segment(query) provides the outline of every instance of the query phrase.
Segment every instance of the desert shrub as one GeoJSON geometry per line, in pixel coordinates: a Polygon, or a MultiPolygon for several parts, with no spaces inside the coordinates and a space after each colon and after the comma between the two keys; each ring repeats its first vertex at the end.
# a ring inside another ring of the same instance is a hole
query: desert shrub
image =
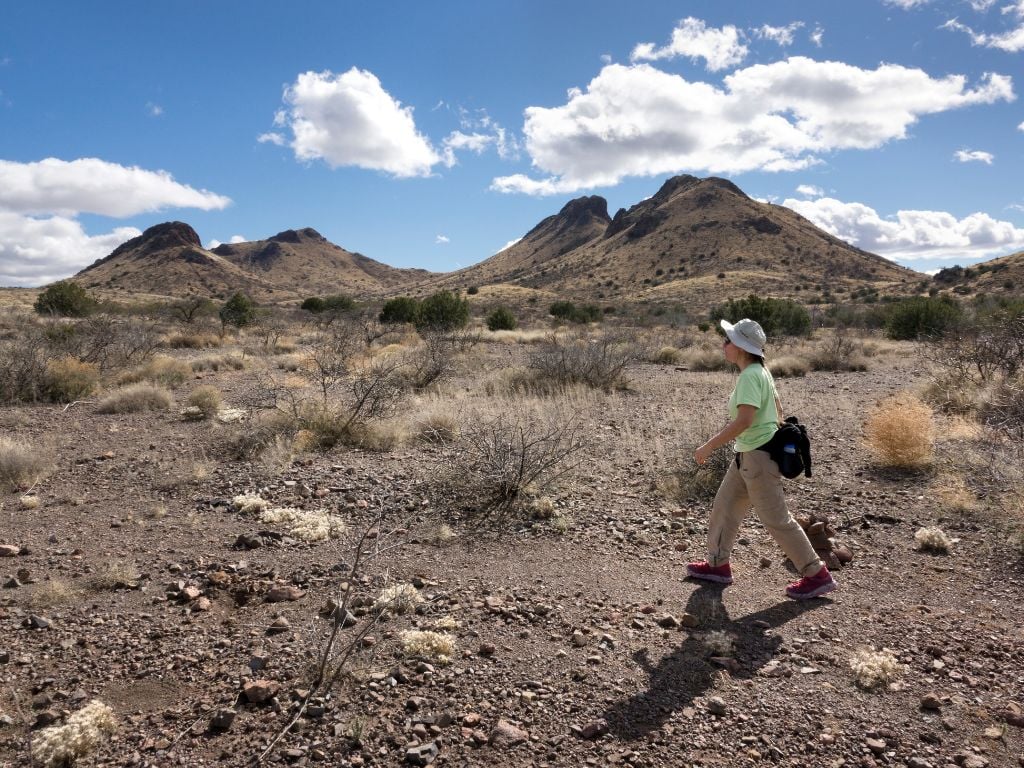
{"type": "Polygon", "coordinates": [[[914,537],[917,548],[922,551],[931,552],[942,554],[948,554],[950,551],[954,542],[941,528],[935,527],[924,527],[917,530],[914,537]]]}
{"type": "Polygon", "coordinates": [[[384,324],[410,324],[415,322],[419,308],[419,303],[415,298],[401,296],[387,301],[383,306],[378,320],[384,324]]]}
{"type": "Polygon", "coordinates": [[[243,370],[246,366],[246,362],[244,358],[238,355],[208,355],[194,359],[190,363],[192,372],[228,370],[243,370]]]}
{"type": "Polygon", "coordinates": [[[269,503],[257,494],[244,493],[235,496],[232,500],[232,507],[237,511],[244,514],[261,513],[269,508],[269,503]]]}
{"type": "Polygon", "coordinates": [[[796,356],[785,356],[780,358],[772,360],[768,365],[771,372],[774,377],[782,378],[793,377],[802,377],[806,375],[811,368],[810,363],[802,357],[796,356]]]}
{"type": "Polygon", "coordinates": [[[216,314],[217,306],[208,298],[196,296],[188,296],[170,304],[166,309],[169,314],[184,325],[191,325],[200,319],[212,317],[216,314]]]}
{"type": "Polygon", "coordinates": [[[925,297],[917,296],[898,301],[889,307],[885,328],[887,334],[890,338],[900,340],[911,340],[926,337],[936,337],[955,327],[962,317],[962,310],[956,300],[947,296],[937,297],[925,297]]]}
{"type": "Polygon", "coordinates": [[[191,333],[179,333],[170,335],[166,342],[167,346],[173,349],[199,349],[214,348],[222,346],[223,340],[216,333],[204,332],[195,332],[191,333]]]}
{"type": "Polygon", "coordinates": [[[414,611],[416,606],[424,602],[422,595],[412,584],[403,583],[389,586],[383,589],[374,602],[374,609],[379,613],[389,613],[397,615],[402,615],[414,611]]]}
{"type": "Polygon", "coordinates": [[[350,297],[342,295],[329,295],[322,297],[309,297],[303,301],[300,308],[306,311],[317,315],[326,313],[334,315],[338,315],[355,309],[355,301],[350,297]]]}
{"type": "Polygon", "coordinates": [[[716,326],[722,318],[734,322],[744,318],[753,319],[760,324],[769,338],[781,335],[802,336],[809,334],[811,327],[811,316],[805,307],[789,299],[766,298],[752,294],[746,298],[730,300],[712,309],[710,315],[712,321],[716,326]]]}
{"type": "Polygon", "coordinates": [[[720,346],[714,347],[699,346],[685,350],[682,355],[682,364],[691,371],[704,372],[722,371],[732,369],[732,364],[725,358],[720,346]]]}
{"type": "Polygon", "coordinates": [[[104,414],[113,414],[134,413],[148,411],[166,410],[171,407],[172,399],[170,392],[163,388],[150,383],[141,382],[122,387],[101,399],[97,406],[97,412],[104,414]]]}
{"type": "Polygon", "coordinates": [[[460,428],[457,420],[452,414],[447,412],[434,411],[418,415],[414,423],[414,438],[424,442],[434,444],[447,444],[459,438],[460,428]]]}
{"type": "Polygon", "coordinates": [[[515,330],[519,324],[511,310],[505,307],[498,307],[488,314],[486,321],[489,331],[509,330],[515,330]]]}
{"type": "Polygon", "coordinates": [[[100,377],[99,367],[93,364],[84,362],[72,357],[49,360],[46,367],[46,388],[48,396],[51,400],[64,403],[82,399],[93,393],[98,386],[100,377]]]}
{"type": "Polygon", "coordinates": [[[469,318],[469,308],[468,301],[449,291],[441,291],[433,294],[420,302],[414,322],[418,330],[441,331],[451,331],[465,326],[469,318]]]}
{"type": "Polygon", "coordinates": [[[403,354],[400,359],[399,375],[409,386],[418,391],[439,383],[449,377],[455,371],[455,353],[452,341],[446,334],[436,332],[424,332],[421,344],[411,351],[403,354]]]}
{"type": "Polygon", "coordinates": [[[493,417],[471,418],[463,428],[461,438],[447,458],[449,465],[448,471],[437,489],[439,496],[449,501],[454,500],[476,522],[501,521],[521,511],[527,500],[525,492],[528,487],[538,492],[572,468],[575,457],[585,445],[581,424],[573,419],[564,420],[552,412],[537,413],[523,410],[518,412],[505,412],[493,417]]]}
{"type": "Polygon", "coordinates": [[[957,378],[980,384],[1002,377],[1013,377],[1019,372],[1024,370],[1024,309],[1006,308],[981,313],[973,318],[960,322],[956,327],[940,337],[930,339],[924,350],[925,356],[940,369],[957,378]]]}
{"type": "Polygon", "coordinates": [[[528,358],[528,365],[542,385],[560,387],[581,384],[597,389],[609,390],[626,385],[624,375],[626,367],[644,357],[644,352],[637,340],[623,334],[609,333],[593,338],[588,338],[582,335],[563,337],[551,336],[531,349],[528,358]]]}
{"type": "Polygon", "coordinates": [[[914,468],[928,463],[932,458],[935,438],[932,409],[918,398],[908,393],[903,393],[881,401],[869,416],[864,427],[867,445],[880,465],[897,468],[914,468]]]}
{"type": "Polygon", "coordinates": [[[855,677],[855,681],[858,686],[867,690],[873,690],[887,686],[899,678],[904,673],[904,669],[891,650],[883,648],[880,652],[872,649],[862,649],[855,654],[849,663],[855,677]]]}
{"type": "Polygon", "coordinates": [[[598,322],[603,318],[600,308],[595,305],[589,304],[577,306],[572,301],[558,301],[553,303],[549,309],[549,314],[561,320],[578,324],[587,324],[593,322],[598,322]]]}
{"type": "Polygon", "coordinates": [[[33,759],[46,768],[65,768],[72,765],[92,752],[111,734],[117,730],[117,721],[113,710],[101,701],[93,700],[81,709],[69,716],[65,724],[44,728],[36,734],[31,746],[33,759]]]}
{"type": "Polygon", "coordinates": [[[651,358],[650,362],[666,365],[678,365],[682,360],[682,353],[677,348],[670,346],[663,346],[658,349],[651,358]]]}
{"type": "Polygon", "coordinates": [[[867,365],[860,346],[844,327],[837,326],[821,340],[810,355],[809,363],[814,371],[848,372],[866,370],[867,365]]]}
{"type": "Polygon", "coordinates": [[[118,382],[122,384],[131,384],[145,381],[173,388],[180,385],[192,377],[193,370],[192,365],[184,361],[162,355],[158,355],[143,365],[125,373],[118,377],[118,382]]]}
{"type": "Polygon", "coordinates": [[[71,281],[59,281],[47,287],[37,298],[34,304],[35,311],[40,314],[67,317],[84,317],[95,311],[98,302],[81,286],[71,281]]]}
{"type": "Polygon", "coordinates": [[[46,377],[47,363],[50,357],[47,343],[43,335],[36,329],[29,329],[23,334],[0,342],[0,402],[33,402],[44,398],[46,394],[46,377]]]}
{"type": "Polygon", "coordinates": [[[257,308],[254,302],[242,292],[236,292],[219,309],[218,313],[223,329],[230,325],[241,328],[253,323],[257,315],[257,308]]]}
{"type": "MultiPolygon", "coordinates": [[[[714,498],[731,461],[735,460],[733,454],[727,450],[719,450],[712,453],[705,464],[699,466],[692,458],[694,450],[706,440],[700,440],[681,448],[679,462],[657,481],[657,488],[667,499],[678,502],[697,501],[709,501],[714,498]]],[[[704,431],[710,438],[711,430],[704,431]]]]}
{"type": "Polygon", "coordinates": [[[305,511],[289,507],[265,509],[259,512],[259,518],[262,523],[283,524],[288,524],[289,535],[300,540],[310,542],[319,542],[334,538],[340,538],[344,532],[345,528],[343,521],[338,517],[330,514],[323,510],[305,511]]]}
{"type": "Polygon", "coordinates": [[[1024,377],[1018,376],[1011,378],[1004,378],[995,382],[984,390],[978,408],[978,418],[985,424],[1019,443],[1024,442],[1024,377]]]}
{"type": "Polygon", "coordinates": [[[0,484],[10,490],[29,487],[51,472],[53,466],[51,458],[47,452],[40,448],[34,447],[13,437],[0,435],[0,484]]]}
{"type": "Polygon", "coordinates": [[[216,415],[222,405],[223,400],[221,391],[212,385],[203,385],[198,387],[189,395],[188,404],[193,407],[198,408],[203,417],[209,419],[216,415]]]}
{"type": "Polygon", "coordinates": [[[96,313],[83,320],[72,322],[54,322],[44,326],[43,333],[52,356],[59,357],[74,357],[84,362],[96,364],[101,371],[139,363],[150,358],[160,344],[161,338],[155,322],[136,317],[120,317],[105,313],[96,313]]]}
{"type": "Polygon", "coordinates": [[[403,650],[407,655],[420,658],[438,663],[445,664],[450,661],[455,651],[455,639],[449,635],[428,630],[408,630],[402,632],[400,636],[403,650]]]}

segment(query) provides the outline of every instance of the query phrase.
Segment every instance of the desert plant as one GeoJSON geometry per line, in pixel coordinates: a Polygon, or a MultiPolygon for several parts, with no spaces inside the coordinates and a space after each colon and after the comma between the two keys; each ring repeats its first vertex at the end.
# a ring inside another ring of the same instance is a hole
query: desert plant
{"type": "Polygon", "coordinates": [[[682,355],[682,364],[691,371],[704,372],[722,371],[731,369],[732,365],[724,356],[720,345],[713,347],[702,344],[685,350],[682,355]]]}
{"type": "Polygon", "coordinates": [[[149,383],[142,382],[122,387],[101,399],[97,406],[97,412],[104,414],[113,414],[134,413],[148,411],[166,410],[170,408],[172,403],[172,396],[166,389],[149,383]]]}
{"type": "Polygon", "coordinates": [[[824,371],[841,372],[866,370],[867,366],[860,346],[845,328],[841,326],[835,326],[819,343],[810,356],[810,364],[814,371],[824,371]]]}
{"type": "Polygon", "coordinates": [[[587,324],[593,322],[598,322],[603,318],[600,308],[595,305],[589,304],[578,306],[570,301],[556,301],[549,307],[549,314],[562,321],[580,324],[587,324]]]}
{"type": "Polygon", "coordinates": [[[193,407],[198,408],[203,417],[208,419],[213,417],[220,409],[222,405],[222,395],[219,389],[210,385],[203,385],[198,387],[189,395],[188,404],[193,407]]]}
{"type": "Polygon", "coordinates": [[[396,615],[402,615],[415,610],[416,606],[424,602],[422,595],[412,584],[403,583],[393,585],[383,589],[374,602],[374,609],[381,613],[388,613],[396,615]]]}
{"type": "Polygon", "coordinates": [[[665,365],[678,365],[682,360],[682,354],[679,349],[672,346],[662,346],[655,352],[650,361],[654,363],[665,365]]]}
{"type": "Polygon", "coordinates": [[[81,709],[69,716],[65,724],[48,727],[38,732],[33,740],[31,747],[33,759],[46,768],[67,768],[97,748],[105,739],[117,730],[117,721],[113,710],[101,701],[93,700],[81,709]]]}
{"type": "Polygon", "coordinates": [[[791,377],[801,377],[806,375],[812,366],[802,357],[790,355],[771,360],[768,364],[769,369],[774,377],[782,378],[791,377]]]}
{"type": "Polygon", "coordinates": [[[255,320],[257,312],[255,303],[243,293],[237,292],[219,308],[218,315],[224,330],[229,325],[239,328],[247,326],[255,320]]]}
{"type": "Polygon", "coordinates": [[[924,527],[917,530],[914,537],[917,548],[922,551],[938,553],[939,554],[948,554],[950,551],[954,542],[942,529],[934,526],[932,527],[924,527]]]}
{"type": "Polygon", "coordinates": [[[48,397],[56,402],[66,403],[82,399],[92,394],[98,386],[100,377],[99,367],[93,364],[84,362],[72,357],[49,360],[46,367],[46,388],[48,397]]]}
{"type": "Polygon", "coordinates": [[[419,308],[419,303],[415,298],[401,296],[385,302],[379,317],[379,321],[384,324],[406,324],[415,322],[419,308]]]}
{"type": "Polygon", "coordinates": [[[891,339],[906,340],[939,336],[951,329],[959,322],[962,316],[962,309],[956,300],[947,296],[937,297],[927,297],[917,296],[901,300],[890,306],[885,326],[886,333],[891,339]]]}
{"type": "Polygon", "coordinates": [[[486,321],[487,326],[490,331],[507,330],[514,330],[518,325],[515,315],[507,307],[498,307],[488,314],[486,321]]]}
{"type": "Polygon", "coordinates": [[[455,650],[455,639],[449,635],[428,630],[408,630],[401,633],[400,638],[404,652],[410,656],[425,659],[435,663],[447,664],[451,659],[455,650]]]}
{"type": "Polygon", "coordinates": [[[213,316],[217,309],[214,303],[206,297],[188,296],[169,305],[168,312],[177,320],[185,325],[191,325],[199,319],[213,316]]]}
{"type": "Polygon", "coordinates": [[[420,303],[413,321],[418,330],[424,330],[436,332],[451,331],[465,326],[469,318],[469,308],[468,301],[449,291],[440,291],[429,296],[420,303]]]}
{"type": "Polygon", "coordinates": [[[0,341],[0,402],[33,402],[44,398],[46,393],[46,377],[47,365],[50,355],[45,337],[36,329],[28,329],[23,333],[5,341],[0,341]]]}
{"type": "Polygon", "coordinates": [[[10,490],[29,487],[47,475],[52,469],[52,461],[50,455],[41,448],[34,447],[16,438],[0,434],[0,485],[10,490]]]}
{"type": "Polygon", "coordinates": [[[449,471],[437,490],[443,496],[450,494],[477,522],[502,521],[520,511],[529,500],[524,492],[528,488],[539,492],[574,466],[574,459],[585,444],[581,424],[574,419],[564,419],[550,411],[540,413],[523,410],[518,412],[506,412],[494,417],[472,417],[462,431],[461,438],[448,458],[449,471]]]}
{"type": "Polygon", "coordinates": [[[760,324],[769,338],[781,335],[802,336],[809,334],[811,327],[811,316],[805,307],[789,299],[778,299],[759,296],[752,294],[746,298],[731,300],[712,309],[709,317],[716,326],[722,318],[734,322],[744,318],[753,319],[760,324]]]}
{"type": "Polygon", "coordinates": [[[192,376],[193,368],[188,362],[161,355],[157,355],[143,365],[122,374],[118,377],[118,382],[122,384],[130,384],[142,382],[148,382],[173,388],[179,386],[192,376]]]}
{"type": "Polygon", "coordinates": [[[261,522],[279,524],[283,523],[289,525],[289,534],[298,539],[309,542],[318,542],[340,537],[345,532],[345,526],[341,518],[321,510],[305,511],[290,507],[264,509],[258,513],[261,522]]]}
{"type": "Polygon", "coordinates": [[[919,467],[928,463],[932,458],[935,438],[932,409],[917,397],[909,393],[902,393],[881,401],[867,418],[864,428],[867,445],[878,463],[883,466],[906,469],[919,467]]]}
{"type": "Polygon", "coordinates": [[[190,367],[193,372],[226,370],[243,370],[246,366],[246,360],[242,357],[238,355],[209,355],[193,359],[190,363],[190,367]]]}
{"type": "Polygon", "coordinates": [[[422,344],[401,357],[400,374],[410,387],[418,391],[439,383],[450,376],[455,371],[455,355],[452,341],[446,334],[435,331],[425,331],[422,335],[422,344]]]}
{"type": "Polygon", "coordinates": [[[849,663],[855,677],[855,681],[858,686],[867,690],[873,690],[887,686],[903,674],[904,669],[890,649],[883,648],[879,652],[872,649],[862,649],[855,654],[849,663]]]}
{"type": "Polygon", "coordinates": [[[644,357],[644,351],[635,339],[620,333],[607,333],[592,339],[582,335],[563,337],[549,336],[544,342],[532,348],[529,355],[529,366],[541,383],[561,387],[576,384],[583,384],[598,389],[610,390],[625,385],[624,374],[626,367],[644,357]]]}
{"type": "Polygon", "coordinates": [[[40,314],[67,317],[85,317],[95,310],[98,302],[81,286],[71,281],[59,281],[47,287],[37,298],[34,304],[35,311],[40,314]]]}

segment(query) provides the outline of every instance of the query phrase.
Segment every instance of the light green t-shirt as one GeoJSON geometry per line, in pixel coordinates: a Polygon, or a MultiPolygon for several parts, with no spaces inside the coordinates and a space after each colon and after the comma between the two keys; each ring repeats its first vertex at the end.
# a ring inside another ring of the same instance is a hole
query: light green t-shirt
{"type": "Polygon", "coordinates": [[[758,363],[751,363],[740,373],[729,401],[729,417],[734,420],[738,417],[738,405],[751,405],[757,408],[753,423],[735,440],[735,450],[740,453],[753,450],[767,443],[778,429],[778,413],[775,403],[776,391],[773,379],[769,371],[758,363]]]}

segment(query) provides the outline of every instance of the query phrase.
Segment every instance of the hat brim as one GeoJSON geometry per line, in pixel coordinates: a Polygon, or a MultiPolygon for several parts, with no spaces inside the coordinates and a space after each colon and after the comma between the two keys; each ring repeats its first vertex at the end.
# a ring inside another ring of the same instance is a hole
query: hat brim
{"type": "Polygon", "coordinates": [[[734,324],[722,319],[720,325],[729,340],[736,346],[751,354],[760,357],[764,356],[763,348],[759,347],[752,342],[736,332],[734,324]]]}

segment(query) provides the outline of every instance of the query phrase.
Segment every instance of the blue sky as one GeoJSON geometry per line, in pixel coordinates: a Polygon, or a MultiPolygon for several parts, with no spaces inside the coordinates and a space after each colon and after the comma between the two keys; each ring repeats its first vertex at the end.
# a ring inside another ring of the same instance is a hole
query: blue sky
{"type": "Polygon", "coordinates": [[[752,196],[790,206],[846,240],[923,271],[1024,250],[1024,190],[1019,183],[1024,145],[1021,63],[1024,52],[1024,0],[862,0],[858,2],[604,2],[298,2],[8,2],[0,26],[0,285],[37,285],[72,274],[151,224],[178,218],[194,226],[204,243],[265,238],[284,229],[312,226],[338,245],[390,264],[446,271],[484,260],[580,194],[604,195],[612,212],[649,196],[672,174],[725,175],[752,196]]]}

